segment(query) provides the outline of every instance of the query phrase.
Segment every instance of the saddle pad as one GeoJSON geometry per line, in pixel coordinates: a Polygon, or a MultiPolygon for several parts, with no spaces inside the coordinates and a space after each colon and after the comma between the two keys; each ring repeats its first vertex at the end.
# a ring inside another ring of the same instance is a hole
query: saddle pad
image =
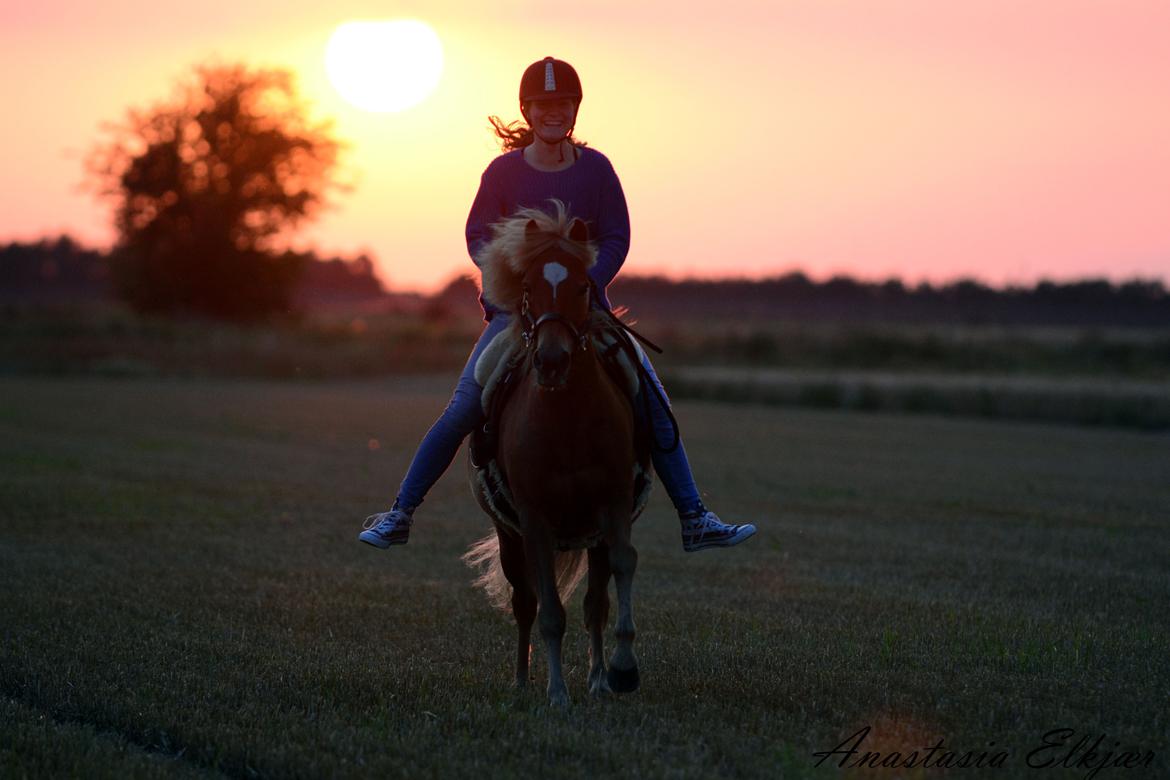
{"type": "Polygon", "coordinates": [[[477,360],[474,370],[475,381],[483,390],[481,397],[481,405],[486,415],[491,408],[491,398],[498,382],[522,347],[522,343],[518,328],[509,327],[498,334],[492,339],[477,360]]]}
{"type": "Polygon", "coordinates": [[[616,354],[612,359],[620,370],[619,372],[624,381],[621,386],[631,401],[635,399],[638,393],[640,386],[638,367],[633,364],[626,350],[620,348],[619,340],[628,340],[633,344],[639,362],[645,362],[645,356],[640,345],[635,339],[631,339],[614,329],[611,328],[593,332],[592,337],[593,345],[599,354],[605,355],[612,349],[616,354]]]}

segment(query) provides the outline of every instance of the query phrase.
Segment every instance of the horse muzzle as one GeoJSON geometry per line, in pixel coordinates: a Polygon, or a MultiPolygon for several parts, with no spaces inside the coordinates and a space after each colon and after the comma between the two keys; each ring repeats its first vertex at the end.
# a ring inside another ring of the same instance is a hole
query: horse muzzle
{"type": "Polygon", "coordinates": [[[535,368],[537,384],[543,389],[553,391],[561,389],[566,385],[571,365],[571,352],[558,346],[549,345],[540,347],[535,352],[533,359],[533,367],[535,368]]]}

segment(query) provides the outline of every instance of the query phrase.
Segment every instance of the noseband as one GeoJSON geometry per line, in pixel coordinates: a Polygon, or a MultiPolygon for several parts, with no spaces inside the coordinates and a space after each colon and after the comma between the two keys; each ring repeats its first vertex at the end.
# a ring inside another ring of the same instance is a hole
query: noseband
{"type": "Polygon", "coordinates": [[[539,330],[543,326],[550,323],[557,323],[567,329],[581,350],[587,349],[588,338],[594,329],[587,318],[585,324],[578,326],[559,313],[551,311],[543,314],[534,320],[530,310],[528,292],[525,291],[522,298],[520,314],[522,325],[522,336],[526,351],[534,348],[539,330]]]}

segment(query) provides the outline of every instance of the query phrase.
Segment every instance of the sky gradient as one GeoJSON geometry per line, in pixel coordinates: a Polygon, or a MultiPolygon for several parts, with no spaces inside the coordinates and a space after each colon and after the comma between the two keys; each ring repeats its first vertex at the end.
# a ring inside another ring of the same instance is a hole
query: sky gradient
{"type": "Polygon", "coordinates": [[[559,3],[354,2],[315,3],[211,0],[200,4],[47,0],[34,5],[7,3],[0,13],[0,97],[8,115],[0,127],[0,242],[66,233],[103,248],[113,242],[109,206],[81,189],[83,156],[101,137],[100,124],[171,95],[175,81],[206,59],[291,68],[316,117],[333,120],[335,135],[349,143],[340,176],[354,186],[295,241],[325,254],[371,252],[389,286],[429,291],[472,268],[463,243],[464,220],[483,168],[498,151],[485,117],[518,118],[515,89],[524,66],[548,54],[570,61],[581,74],[585,94],[576,134],[611,158],[626,190],[634,233],[626,273],[707,276],[764,276],[799,269],[819,278],[833,274],[942,281],[968,276],[997,284],[1093,276],[1170,279],[1170,4],[1162,0],[1035,0],[1031,2],[906,0],[724,2],[689,11],[677,4],[559,3]],[[434,95],[401,114],[371,114],[345,104],[326,79],[323,53],[332,30],[345,20],[422,18],[443,42],[446,69],[434,95]]]}

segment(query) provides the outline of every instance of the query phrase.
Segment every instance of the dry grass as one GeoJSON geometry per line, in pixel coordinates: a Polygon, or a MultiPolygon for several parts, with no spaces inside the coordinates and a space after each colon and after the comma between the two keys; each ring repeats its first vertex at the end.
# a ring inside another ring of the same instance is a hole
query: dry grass
{"type": "MultiPolygon", "coordinates": [[[[1019,424],[680,403],[688,447],[709,503],[727,518],[758,522],[761,534],[742,548],[685,555],[660,490],[634,532],[641,555],[635,595],[644,688],[632,697],[606,702],[585,698],[585,632],[570,630],[566,670],[575,705],[567,714],[547,710],[541,686],[520,696],[508,690],[513,629],[471,587],[457,556],[485,527],[456,464],[420,510],[410,545],[383,553],[355,542],[362,516],[387,506],[416,441],[446,400],[447,378],[300,384],[253,381],[0,379],[0,774],[7,776],[609,776],[836,776],[812,757],[868,723],[887,750],[944,737],[950,747],[983,751],[991,740],[1012,753],[1000,777],[1036,777],[1023,760],[1047,730],[1066,726],[1156,754],[1144,777],[1170,774],[1170,559],[1170,441],[1164,435],[1019,424]]],[[[1084,777],[1082,771],[1046,771],[1045,777],[1084,777]]]]}

